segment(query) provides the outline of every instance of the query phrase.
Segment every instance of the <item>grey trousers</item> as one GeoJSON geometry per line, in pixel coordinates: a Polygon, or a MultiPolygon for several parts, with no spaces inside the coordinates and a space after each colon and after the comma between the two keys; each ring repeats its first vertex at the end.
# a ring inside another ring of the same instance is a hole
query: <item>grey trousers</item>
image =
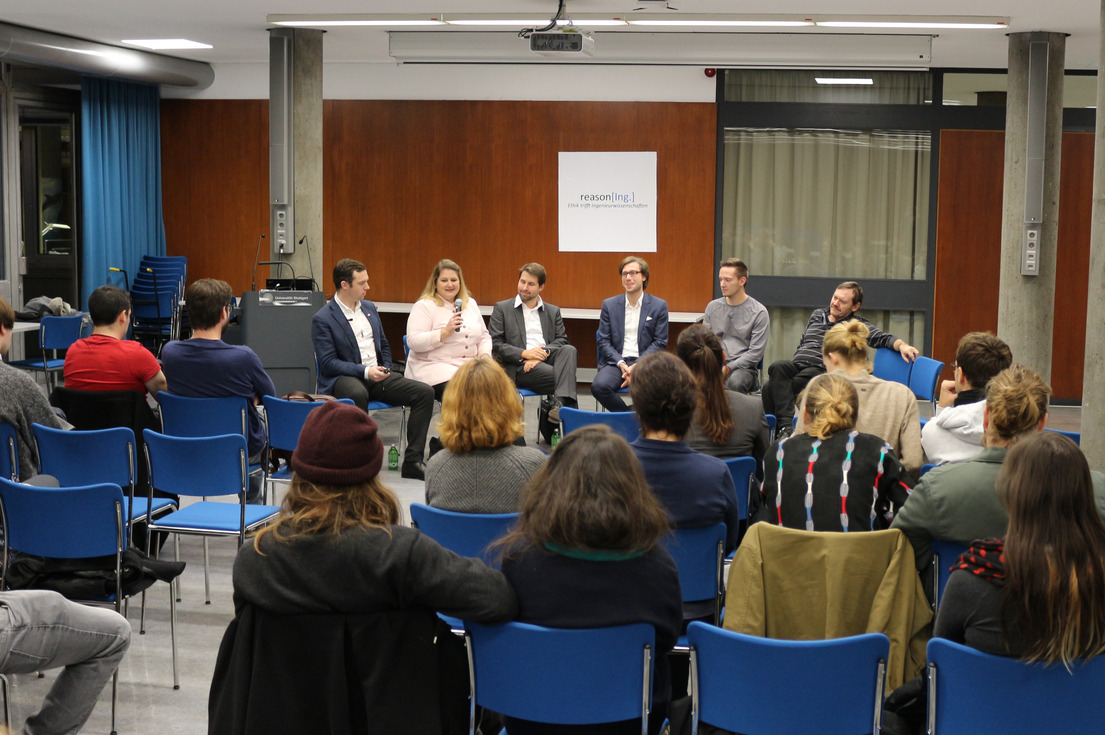
{"type": "Polygon", "coordinates": [[[0,593],[0,674],[30,673],[53,668],[64,667],[49,691],[39,712],[27,719],[24,732],[30,735],[60,735],[79,732],[91,713],[104,686],[116,670],[129,646],[131,627],[126,619],[110,609],[89,607],[72,602],[55,592],[42,590],[21,590],[0,593]]]}
{"type": "Polygon", "coordinates": [[[519,367],[515,376],[516,387],[528,389],[543,395],[554,395],[560,399],[568,398],[574,401],[577,395],[577,374],[578,352],[574,346],[566,345],[552,352],[547,360],[534,366],[528,373],[519,367]]]}

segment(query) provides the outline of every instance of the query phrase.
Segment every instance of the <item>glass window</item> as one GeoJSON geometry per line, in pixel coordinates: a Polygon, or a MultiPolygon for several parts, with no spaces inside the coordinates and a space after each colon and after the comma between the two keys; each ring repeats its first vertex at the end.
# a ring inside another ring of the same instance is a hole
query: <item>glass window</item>
{"type": "MultiPolygon", "coordinates": [[[[813,310],[808,308],[786,307],[768,307],[770,322],[769,338],[764,358],[765,380],[767,367],[774,361],[792,358],[813,310]]],[[[887,310],[883,311],[861,308],[860,315],[882,330],[892,334],[919,348],[924,345],[925,325],[924,312],[918,312],[887,310]]],[[[826,307],[832,293],[826,293],[826,307]]],[[[871,351],[872,360],[875,354],[871,351]]]]}
{"type": "Polygon", "coordinates": [[[931,104],[932,76],[928,71],[878,71],[756,70],[739,69],[725,71],[724,101],[730,102],[786,102],[852,104],[931,104]],[[868,79],[871,83],[839,84],[818,83],[817,79],[835,79],[868,79]]]}
{"type": "MultiPolygon", "coordinates": [[[[1007,89],[1007,75],[1003,72],[988,73],[983,72],[971,73],[946,73],[943,77],[943,104],[959,106],[1005,106],[1007,89]]],[[[1063,101],[1063,108],[1092,108],[1096,106],[1097,92],[1097,75],[1077,74],[1066,74],[1064,78],[1063,101]]]]}
{"type": "Polygon", "coordinates": [[[927,131],[771,129],[725,129],[724,144],[722,223],[722,257],[741,257],[755,275],[816,277],[845,273],[850,279],[925,279],[928,240],[930,159],[930,135],[927,131]]]}

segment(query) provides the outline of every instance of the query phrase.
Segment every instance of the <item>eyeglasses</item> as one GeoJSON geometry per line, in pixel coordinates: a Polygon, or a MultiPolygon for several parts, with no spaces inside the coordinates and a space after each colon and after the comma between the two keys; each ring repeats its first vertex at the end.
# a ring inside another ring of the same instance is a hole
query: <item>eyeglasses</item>
{"type": "Polygon", "coordinates": [[[953,361],[950,366],[953,370],[958,368],[959,367],[957,362],[953,361]]]}
{"type": "Polygon", "coordinates": [[[633,276],[635,277],[641,275],[641,270],[634,270],[632,271],[623,271],[622,274],[623,278],[629,276],[633,276]]]}

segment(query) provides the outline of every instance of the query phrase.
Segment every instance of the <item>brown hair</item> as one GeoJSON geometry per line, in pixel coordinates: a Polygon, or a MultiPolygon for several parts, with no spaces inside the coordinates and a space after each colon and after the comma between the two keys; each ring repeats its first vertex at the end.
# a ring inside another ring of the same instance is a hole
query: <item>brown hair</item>
{"type": "Polygon", "coordinates": [[[88,311],[93,325],[99,327],[113,324],[116,320],[120,313],[131,310],[131,301],[127,292],[117,286],[105,285],[94,290],[88,300],[88,311]]]}
{"type": "Polygon", "coordinates": [[[454,261],[447,259],[442,259],[435,265],[430,277],[419,299],[431,299],[437,305],[446,306],[437,294],[437,288],[436,283],[443,270],[453,270],[458,274],[459,288],[457,295],[462,301],[462,308],[467,306],[470,295],[466,287],[461,269],[454,261]]]}
{"type": "Polygon", "coordinates": [[[1091,473],[1084,454],[1074,442],[1058,433],[1045,431],[1022,439],[1008,452],[996,481],[998,494],[1010,517],[1005,543],[1006,579],[1002,599],[1003,633],[1006,620],[1015,621],[1022,643],[1022,660],[1062,663],[1069,669],[1074,659],[1087,659],[1105,652],[1105,528],[1096,509],[1091,473]]]}
{"type": "Polygon", "coordinates": [[[869,335],[869,328],[859,320],[850,320],[838,324],[829,329],[824,338],[822,348],[822,355],[837,354],[845,364],[850,366],[862,363],[865,368],[870,370],[871,366],[869,357],[867,340],[869,335]]]}
{"type": "Polygon", "coordinates": [[[281,515],[275,523],[261,530],[254,538],[254,546],[259,551],[260,538],[269,532],[275,542],[284,542],[298,537],[324,534],[339,535],[350,528],[365,527],[387,528],[400,522],[401,515],[400,506],[394,494],[384,485],[378,476],[364,483],[347,486],[337,486],[311,483],[294,473],[289,488],[282,504],[281,515]]]}
{"type": "Polygon", "coordinates": [[[715,445],[721,446],[726,444],[731,434],[734,422],[724,388],[722,369],[724,362],[724,352],[719,338],[702,324],[694,324],[683,330],[677,341],[677,355],[688,367],[694,376],[697,384],[696,412],[704,432],[715,445]]]}
{"type": "Polygon", "coordinates": [[[203,329],[209,329],[215,327],[219,322],[222,316],[222,310],[230,305],[233,295],[231,288],[227,282],[218,279],[204,278],[193,282],[186,290],[185,299],[189,320],[194,328],[203,329]]]}
{"type": "Polygon", "coordinates": [[[2,327],[6,330],[10,330],[14,328],[15,317],[14,310],[7,300],[0,296],[0,327],[2,327]]]}
{"type": "Polygon", "coordinates": [[[496,448],[510,444],[522,434],[522,405],[513,382],[498,364],[485,355],[474,359],[466,360],[448,383],[443,396],[439,429],[441,443],[452,453],[466,452],[476,448],[496,448]]]}
{"type": "Polygon", "coordinates": [[[698,399],[698,393],[696,379],[687,366],[675,356],[667,352],[656,352],[646,356],[635,363],[630,384],[630,394],[643,431],[665,431],[681,439],[688,431],[698,399]]]}
{"type": "Polygon", "coordinates": [[[822,440],[827,439],[837,431],[854,429],[858,414],[858,395],[851,381],[839,374],[821,374],[811,380],[799,398],[798,405],[804,404],[809,416],[808,432],[822,440]]]}
{"type": "Polygon", "coordinates": [[[638,460],[626,441],[604,425],[590,425],[573,431],[563,438],[547,463],[529,480],[520,497],[520,516],[515,530],[496,545],[508,556],[531,546],[541,549],[552,543],[567,549],[589,549],[631,552],[652,550],[671,526],[665,512],[648,485],[638,460]]]}
{"type": "Polygon", "coordinates": [[[1022,436],[1036,431],[1040,422],[1048,412],[1051,387],[1034,371],[1022,365],[1014,364],[991,379],[987,388],[986,406],[989,411],[988,437],[992,431],[994,436],[1010,444],[1022,436]]]}
{"type": "Polygon", "coordinates": [[[627,256],[620,262],[618,271],[621,276],[625,266],[630,263],[634,262],[638,265],[644,280],[642,287],[643,290],[647,290],[650,278],[650,273],[648,263],[642,258],[638,256],[627,256]]]}
{"type": "Polygon", "coordinates": [[[835,290],[851,290],[853,293],[853,298],[852,305],[854,306],[862,303],[863,297],[863,290],[859,283],[855,281],[847,281],[838,285],[835,290]]]}
{"type": "Polygon", "coordinates": [[[993,377],[1012,364],[1012,352],[1005,342],[989,332],[971,332],[964,335],[959,342],[956,351],[956,362],[967,380],[973,388],[984,389],[993,377]]]}
{"type": "Polygon", "coordinates": [[[720,261],[718,268],[734,268],[738,278],[748,278],[748,269],[744,261],[738,258],[727,258],[720,261]]]}
{"type": "Polygon", "coordinates": [[[540,263],[532,262],[522,266],[519,270],[519,278],[523,272],[527,273],[537,279],[539,286],[545,285],[547,275],[546,270],[540,263]]]}
{"type": "Polygon", "coordinates": [[[343,281],[352,284],[355,272],[366,271],[366,266],[361,262],[357,260],[349,258],[343,258],[336,263],[333,270],[332,278],[335,289],[340,290],[343,281]]]}

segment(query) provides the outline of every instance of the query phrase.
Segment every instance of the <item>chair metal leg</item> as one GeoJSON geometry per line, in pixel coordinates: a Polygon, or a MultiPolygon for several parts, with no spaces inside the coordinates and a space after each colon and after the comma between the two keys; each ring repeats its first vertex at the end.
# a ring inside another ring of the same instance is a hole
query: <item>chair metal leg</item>
{"type": "Polygon", "coordinates": [[[139,632],[141,636],[146,633],[144,624],[145,618],[146,596],[146,592],[144,589],[141,593],[140,618],[139,632]]]}
{"type": "Polygon", "coordinates": [[[173,683],[173,690],[180,690],[180,685],[178,667],[176,629],[176,599],[171,583],[169,587],[170,613],[170,624],[172,655],[173,683]]]}
{"type": "MultiPolygon", "coordinates": [[[[175,598],[176,602],[181,602],[182,598],[181,593],[181,582],[179,574],[176,579],[174,579],[172,584],[175,586],[175,598]]],[[[179,534],[173,534],[174,544],[174,561],[180,562],[179,534]]]]}
{"type": "Polygon", "coordinates": [[[202,543],[203,543],[204,568],[205,584],[205,605],[211,605],[210,598],[209,560],[209,546],[207,537],[203,537],[202,543]]]}
{"type": "Polygon", "coordinates": [[[111,725],[111,735],[117,735],[116,721],[117,715],[118,689],[118,670],[116,670],[112,679],[112,702],[111,725]]]}
{"type": "Polygon", "coordinates": [[[9,681],[5,675],[0,674],[0,687],[4,700],[4,705],[5,725],[10,731],[12,724],[11,692],[10,690],[9,681]]]}

